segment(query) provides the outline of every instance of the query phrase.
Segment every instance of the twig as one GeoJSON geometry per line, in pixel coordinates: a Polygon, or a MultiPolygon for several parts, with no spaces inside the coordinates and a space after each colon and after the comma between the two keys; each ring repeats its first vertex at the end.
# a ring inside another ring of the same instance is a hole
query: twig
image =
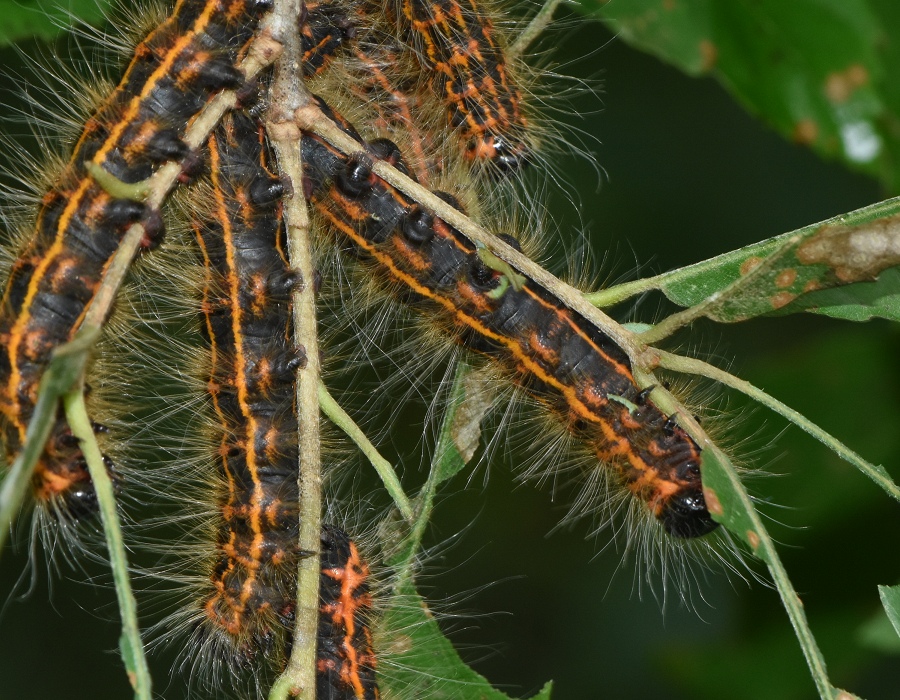
{"type": "Polygon", "coordinates": [[[564,0],[546,0],[544,5],[512,44],[508,48],[506,54],[509,59],[518,58],[528,47],[547,27],[550,23],[557,8],[561,5],[564,0]]]}
{"type": "Polygon", "coordinates": [[[320,380],[319,387],[319,402],[322,412],[354,442],[368,459],[375,469],[404,519],[411,524],[414,519],[413,508],[407,496],[391,463],[381,455],[365,434],[328,391],[327,387],[320,380]]]}
{"type": "MultiPolygon", "coordinates": [[[[81,379],[63,398],[67,421],[74,436],[78,438],[98,500],[122,622],[122,633],[120,639],[120,649],[128,676],[137,700],[151,700],[152,696],[150,675],[143,649],[137,615],[137,605],[131,588],[128,570],[128,561],[117,511],[113,486],[107,471],[85,406],[83,384],[81,379]]],[[[99,327],[86,326],[82,328],[73,344],[86,337],[92,343],[99,334],[99,327]]],[[[83,347],[83,341],[79,349],[83,354],[82,364],[87,359],[89,347],[83,347]]]]}
{"type": "MultiPolygon", "coordinates": [[[[308,209],[303,196],[303,171],[300,153],[300,132],[294,123],[294,112],[310,100],[302,81],[302,51],[299,31],[286,33],[283,54],[276,67],[276,75],[270,91],[270,108],[267,117],[267,131],[277,153],[280,171],[293,185],[293,196],[285,202],[284,219],[287,228],[290,265],[301,281],[293,295],[294,342],[297,347],[305,349],[306,366],[298,370],[296,392],[300,462],[298,480],[300,497],[298,548],[304,554],[298,565],[296,608],[292,650],[288,665],[270,689],[269,700],[282,700],[292,697],[315,700],[317,636],[319,600],[321,507],[322,503],[318,392],[320,369],[313,282],[314,276],[308,209]]],[[[286,26],[296,27],[301,9],[300,0],[276,0],[274,12],[286,26]]]]}
{"type": "Polygon", "coordinates": [[[26,493],[36,465],[56,420],[60,398],[69,392],[82,375],[90,352],[99,334],[98,330],[90,331],[85,329],[72,341],[56,349],[50,362],[41,379],[35,408],[27,429],[25,443],[21,452],[14,462],[0,486],[0,553],[26,493]]]}
{"type": "Polygon", "coordinates": [[[660,366],[677,372],[693,374],[707,377],[741,392],[778,413],[822,443],[840,457],[858,469],[871,479],[893,498],[900,501],[900,488],[890,477],[882,466],[871,464],[841,442],[817,426],[802,415],[748,382],[703,361],[676,355],[657,349],[660,366]]]}

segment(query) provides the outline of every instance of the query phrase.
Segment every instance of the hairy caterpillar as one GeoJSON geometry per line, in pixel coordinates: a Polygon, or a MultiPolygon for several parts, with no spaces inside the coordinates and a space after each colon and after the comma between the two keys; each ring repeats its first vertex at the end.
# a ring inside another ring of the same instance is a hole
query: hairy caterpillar
{"type": "MultiPolygon", "coordinates": [[[[190,150],[179,137],[198,112],[220,90],[240,87],[245,77],[235,65],[245,44],[253,35],[259,19],[270,7],[268,0],[181,0],[169,18],[138,45],[120,83],[87,122],[67,165],[42,199],[34,227],[13,267],[0,304],[0,378],[4,387],[0,396],[6,459],[9,464],[21,448],[37,394],[37,385],[54,349],[73,337],[126,228],[141,221],[147,233],[145,248],[157,244],[163,232],[159,215],[131,197],[112,194],[109,180],[129,185],[146,181],[162,163],[187,159],[190,150]]],[[[73,519],[95,509],[95,495],[80,451],[60,414],[36,471],[34,492],[38,502],[53,502],[55,511],[73,519]]]]}
{"type": "Polygon", "coordinates": [[[344,531],[332,526],[324,525],[321,538],[320,613],[318,627],[317,678],[316,700],[378,700],[380,695],[375,676],[376,663],[369,620],[372,606],[368,566],[361,558],[356,545],[344,531]]]}
{"type": "Polygon", "coordinates": [[[193,221],[206,272],[202,304],[203,330],[209,344],[208,390],[218,426],[218,472],[226,487],[218,496],[219,523],[211,574],[211,592],[199,606],[201,645],[213,644],[215,657],[251,660],[257,654],[267,655],[286,646],[285,633],[292,621],[298,516],[296,419],[294,411],[294,373],[304,359],[291,348],[291,293],[295,281],[285,258],[280,212],[283,184],[268,171],[260,130],[252,117],[232,112],[208,140],[210,165],[209,212],[193,221]]]}
{"type": "Polygon", "coordinates": [[[516,171],[528,160],[528,122],[522,110],[522,95],[509,72],[502,46],[498,41],[493,25],[476,0],[403,0],[400,14],[406,22],[418,50],[417,54],[424,67],[431,72],[431,84],[444,99],[449,124],[457,131],[464,148],[465,157],[470,161],[492,163],[499,172],[516,171]]]}
{"type": "Polygon", "coordinates": [[[333,0],[305,3],[306,18],[301,18],[301,33],[303,52],[303,72],[305,76],[313,76],[323,71],[339,52],[345,42],[355,36],[355,29],[344,3],[333,0]]]}
{"type": "MultiPolygon", "coordinates": [[[[341,155],[316,136],[305,135],[303,143],[305,171],[304,192],[333,231],[367,255],[380,276],[398,287],[407,303],[432,315],[457,342],[495,360],[528,393],[550,408],[578,440],[585,443],[601,462],[610,464],[620,479],[673,536],[688,538],[705,535],[717,527],[706,508],[700,481],[700,449],[687,433],[650,401],[651,388],[641,389],[635,384],[627,356],[608,337],[537,284],[518,274],[428,211],[403,196],[371,171],[372,158],[381,157],[384,144],[357,156],[341,155]]],[[[389,150],[397,168],[406,170],[395,146],[389,150]]],[[[354,129],[337,117],[335,123],[359,140],[354,129]]],[[[453,206],[460,206],[451,195],[440,195],[453,206]]]]}

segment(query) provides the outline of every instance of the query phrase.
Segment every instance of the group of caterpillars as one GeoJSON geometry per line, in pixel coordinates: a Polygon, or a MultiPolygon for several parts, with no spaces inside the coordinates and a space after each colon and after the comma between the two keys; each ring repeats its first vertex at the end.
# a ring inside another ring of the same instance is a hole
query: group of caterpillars
{"type": "MultiPolygon", "coordinates": [[[[583,445],[606,480],[623,487],[672,537],[701,537],[716,528],[704,502],[700,479],[702,457],[698,445],[651,401],[652,388],[636,385],[627,355],[604,333],[539,284],[522,275],[374,173],[373,164],[383,162],[422,184],[459,211],[476,209],[478,199],[528,165],[540,148],[505,40],[475,0],[325,0],[306,2],[299,26],[304,54],[302,70],[322,116],[359,144],[358,153],[343,153],[312,132],[302,135],[303,183],[286,183],[265,138],[262,84],[247,82],[239,66],[272,8],[272,0],[179,0],[170,16],[138,45],[117,87],[96,109],[24,234],[0,303],[0,410],[6,461],[10,465],[21,451],[43,374],[55,349],[74,338],[127,228],[141,223],[146,251],[163,244],[163,213],[116,192],[107,182],[143,183],[165,163],[181,163],[183,184],[191,188],[189,214],[205,276],[195,310],[202,321],[206,391],[214,419],[218,480],[215,554],[208,566],[207,591],[188,612],[195,644],[234,667],[283,665],[291,644],[298,551],[298,460],[295,378],[307,358],[293,343],[292,294],[300,282],[288,263],[282,209],[285,196],[305,197],[316,216],[317,235],[330,234],[340,249],[351,249],[379,283],[461,346],[486,357],[560,423],[573,442],[583,445]],[[238,93],[237,108],[227,113],[198,153],[181,139],[205,106],[224,90],[238,93]],[[442,192],[435,187],[465,170],[469,192],[442,192]],[[353,125],[336,111],[355,103],[353,125]],[[348,78],[327,83],[329,73],[348,78]]],[[[318,676],[318,698],[376,698],[379,694],[374,672],[367,570],[354,542],[340,529],[323,527],[318,676]]],[[[97,502],[83,456],[61,410],[32,479],[35,504],[66,528],[95,514],[97,502]]],[[[520,249],[517,239],[504,233],[503,240],[520,249]]]]}

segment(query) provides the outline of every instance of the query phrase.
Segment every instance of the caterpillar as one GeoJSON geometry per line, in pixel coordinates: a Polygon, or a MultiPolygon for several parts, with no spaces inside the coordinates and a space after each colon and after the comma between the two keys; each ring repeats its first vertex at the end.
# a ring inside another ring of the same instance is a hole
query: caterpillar
{"type": "MultiPolygon", "coordinates": [[[[621,481],[673,537],[699,538],[717,528],[706,507],[700,480],[701,449],[673,418],[662,413],[649,398],[653,388],[640,389],[635,382],[628,357],[610,338],[539,285],[517,273],[429,211],[408,199],[372,172],[372,162],[388,153],[396,168],[406,171],[396,145],[389,149],[383,141],[354,156],[342,155],[314,134],[304,134],[302,149],[306,167],[303,191],[321,217],[342,242],[349,242],[368,259],[381,278],[399,290],[403,301],[429,315],[460,344],[494,360],[527,393],[549,408],[576,439],[585,444],[600,462],[610,465],[621,481]]],[[[322,110],[338,127],[359,140],[355,129],[329,109],[322,110]]],[[[459,209],[458,201],[446,192],[436,194],[459,209]]]]}
{"type": "Polygon", "coordinates": [[[201,646],[214,645],[213,656],[248,661],[284,649],[293,616],[298,551],[297,426],[294,405],[294,374],[305,358],[292,348],[291,296],[295,281],[286,261],[280,212],[283,183],[270,172],[260,129],[253,118],[238,112],[228,115],[209,139],[210,188],[201,199],[210,201],[209,211],[192,220],[206,273],[201,309],[209,359],[208,391],[216,418],[218,475],[224,485],[217,497],[218,527],[208,593],[199,606],[202,616],[197,632],[201,646]]]}
{"type": "MultiPolygon", "coordinates": [[[[296,283],[287,263],[281,211],[284,185],[272,172],[274,165],[258,120],[246,111],[228,113],[207,142],[209,176],[189,196],[192,228],[204,273],[199,303],[205,358],[204,382],[213,418],[215,526],[202,528],[216,533],[202,586],[186,607],[163,622],[167,628],[188,626],[191,632],[182,657],[204,673],[211,688],[219,689],[223,671],[236,679],[252,678],[256,685],[283,666],[291,651],[298,561],[298,456],[294,374],[306,358],[292,347],[291,293],[296,283]]],[[[337,700],[373,700],[379,697],[369,621],[372,603],[368,567],[351,537],[335,526],[324,524],[321,535],[320,617],[318,623],[317,698],[337,700]]]]}
{"type": "MultiPolygon", "coordinates": [[[[250,40],[261,17],[271,8],[270,0],[180,0],[171,15],[138,45],[118,85],[88,120],[73,149],[71,157],[41,201],[33,229],[15,261],[0,302],[0,410],[6,461],[11,464],[23,445],[28,422],[34,410],[38,384],[54,349],[74,336],[127,227],[140,221],[146,230],[144,248],[153,248],[162,238],[161,216],[135,199],[111,194],[108,180],[132,185],[147,180],[164,162],[185,160],[191,152],[180,136],[210,98],[223,89],[240,88],[245,78],[236,65],[245,44],[250,40]]],[[[60,413],[36,470],[34,492],[37,503],[53,503],[56,513],[73,520],[96,509],[94,491],[79,448],[60,413]]]]}
{"type": "Polygon", "coordinates": [[[369,583],[370,575],[367,564],[362,560],[356,544],[345,532],[333,526],[323,525],[321,539],[320,609],[317,637],[317,700],[378,700],[380,694],[375,675],[376,662],[370,625],[372,602],[369,583]]]}
{"type": "Polygon", "coordinates": [[[402,0],[399,22],[405,21],[407,30],[417,48],[417,57],[430,75],[430,83],[443,98],[449,124],[456,130],[462,143],[465,156],[470,162],[493,164],[495,172],[506,173],[518,170],[529,160],[529,146],[528,121],[522,109],[522,95],[511,75],[504,51],[492,22],[476,0],[402,0]]]}

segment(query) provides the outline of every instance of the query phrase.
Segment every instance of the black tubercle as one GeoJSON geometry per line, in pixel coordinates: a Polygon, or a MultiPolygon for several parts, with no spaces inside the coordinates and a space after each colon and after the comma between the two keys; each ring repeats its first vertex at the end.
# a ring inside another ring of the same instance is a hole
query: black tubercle
{"type": "Polygon", "coordinates": [[[275,205],[285,193],[285,186],[281,178],[275,177],[258,177],[250,184],[249,193],[251,201],[258,206],[263,207],[271,207],[275,205]]]}
{"type": "Polygon", "coordinates": [[[520,241],[512,235],[507,233],[496,234],[498,238],[506,243],[511,247],[517,251],[522,253],[522,249],[520,241]]]}
{"type": "Polygon", "coordinates": [[[637,395],[636,402],[640,405],[645,405],[649,397],[652,392],[656,387],[656,385],[651,385],[641,390],[637,395]]]}
{"type": "Polygon", "coordinates": [[[175,161],[180,161],[187,157],[191,152],[190,147],[179,137],[179,130],[172,128],[159,130],[150,140],[147,146],[147,154],[150,159],[156,162],[175,161]]]}
{"type": "Polygon", "coordinates": [[[412,177],[403,159],[402,154],[398,146],[392,141],[386,138],[379,138],[368,142],[368,152],[375,157],[388,163],[396,169],[409,177],[412,177]]]}
{"type": "Polygon", "coordinates": [[[497,286],[498,282],[494,271],[485,264],[477,254],[470,256],[470,259],[467,273],[470,281],[473,286],[481,290],[490,290],[497,286]]]}
{"type": "Polygon", "coordinates": [[[361,197],[372,189],[372,171],[370,163],[360,157],[349,159],[344,168],[340,169],[335,176],[335,183],[342,194],[354,198],[361,197]]]}
{"type": "Polygon", "coordinates": [[[401,220],[400,229],[404,237],[412,243],[419,245],[426,243],[434,237],[435,233],[433,228],[434,224],[434,217],[416,204],[401,220]]]}

